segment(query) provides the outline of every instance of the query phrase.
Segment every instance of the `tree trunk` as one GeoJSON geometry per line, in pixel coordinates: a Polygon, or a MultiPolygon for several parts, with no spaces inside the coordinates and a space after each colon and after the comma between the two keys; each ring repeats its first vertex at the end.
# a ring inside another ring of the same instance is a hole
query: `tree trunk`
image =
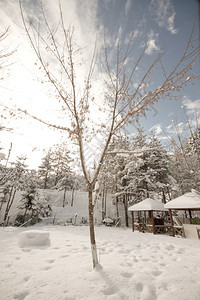
{"type": "Polygon", "coordinates": [[[89,200],[89,220],[90,236],[91,248],[92,254],[93,268],[95,268],[97,266],[98,262],[97,251],[95,239],[94,224],[94,214],[93,216],[94,206],[92,200],[92,186],[89,186],[89,190],[88,194],[89,200]]]}
{"type": "Polygon", "coordinates": [[[71,205],[72,206],[73,206],[74,200],[74,191],[75,191],[73,187],[72,192],[71,205]]]}
{"type": "Polygon", "coordinates": [[[0,209],[1,212],[3,205],[5,201],[5,197],[4,196],[1,200],[0,209]]]}
{"type": "Polygon", "coordinates": [[[104,198],[105,189],[103,187],[102,196],[102,222],[104,220],[105,216],[105,211],[104,198]]]}
{"type": "Polygon", "coordinates": [[[104,212],[106,218],[107,215],[107,189],[105,189],[104,198],[104,206],[105,204],[104,212]]]}
{"type": "Polygon", "coordinates": [[[116,197],[116,210],[117,218],[119,218],[119,214],[118,201],[118,197],[116,197]]]}
{"type": "Polygon", "coordinates": [[[8,201],[6,208],[4,218],[4,220],[5,222],[8,216],[8,214],[13,203],[16,191],[16,188],[12,187],[10,193],[8,201]]]}
{"type": "Polygon", "coordinates": [[[162,201],[165,205],[166,203],[166,196],[163,188],[162,191],[162,201]]]}
{"type": "Polygon", "coordinates": [[[48,176],[48,172],[46,172],[44,180],[44,189],[47,189],[47,184],[48,176]]]}
{"type": "Polygon", "coordinates": [[[146,181],[146,186],[147,198],[149,198],[150,197],[149,192],[148,183],[146,181]]]}
{"type": "Polygon", "coordinates": [[[171,198],[169,187],[167,187],[167,191],[169,198],[169,200],[173,200],[171,198]]]}
{"type": "Polygon", "coordinates": [[[65,206],[66,194],[66,188],[64,188],[64,192],[63,203],[63,208],[65,206]]]}
{"type": "Polygon", "coordinates": [[[125,218],[126,227],[129,227],[128,212],[128,207],[127,198],[127,194],[125,194],[124,197],[124,204],[125,218]]]}

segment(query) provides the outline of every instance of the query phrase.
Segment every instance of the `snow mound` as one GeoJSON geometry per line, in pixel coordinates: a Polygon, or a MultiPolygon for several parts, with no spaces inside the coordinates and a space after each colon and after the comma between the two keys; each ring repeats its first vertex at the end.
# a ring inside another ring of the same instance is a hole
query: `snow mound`
{"type": "Polygon", "coordinates": [[[27,231],[20,233],[19,238],[19,246],[23,248],[23,247],[32,246],[45,246],[50,245],[50,243],[49,232],[36,230],[30,230],[28,231],[27,231]]]}

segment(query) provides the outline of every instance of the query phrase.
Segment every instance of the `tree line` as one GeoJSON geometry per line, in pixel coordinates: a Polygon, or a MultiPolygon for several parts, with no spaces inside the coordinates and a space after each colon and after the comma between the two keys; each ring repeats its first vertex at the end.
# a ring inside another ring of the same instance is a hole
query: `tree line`
{"type": "MultiPolygon", "coordinates": [[[[107,193],[112,194],[115,200],[117,219],[119,216],[119,203],[123,204],[125,214],[126,226],[129,226],[128,221],[128,207],[147,198],[152,198],[160,200],[164,203],[193,189],[200,191],[200,128],[191,129],[188,137],[184,140],[176,127],[176,139],[171,140],[167,151],[159,139],[152,130],[148,135],[140,124],[136,130],[136,134],[132,136],[122,133],[113,137],[106,156],[100,173],[98,177],[98,184],[94,188],[98,194],[102,207],[102,221],[106,216],[107,193]]],[[[82,176],[74,170],[72,162],[78,159],[68,150],[67,143],[48,150],[42,159],[37,171],[28,169],[26,162],[27,158],[22,156],[17,158],[16,162],[12,163],[8,166],[3,161],[0,165],[0,187],[1,191],[0,208],[1,213],[3,204],[6,205],[4,213],[4,221],[6,222],[10,210],[15,198],[16,191],[24,191],[19,208],[25,210],[25,217],[27,211],[31,210],[33,215],[37,215],[43,207],[50,205],[47,198],[41,201],[38,192],[39,189],[49,189],[63,191],[63,208],[66,203],[66,191],[72,191],[72,206],[74,190],[80,190],[89,191],[83,176],[82,176]]],[[[47,215],[51,212],[47,208],[47,215]]]]}

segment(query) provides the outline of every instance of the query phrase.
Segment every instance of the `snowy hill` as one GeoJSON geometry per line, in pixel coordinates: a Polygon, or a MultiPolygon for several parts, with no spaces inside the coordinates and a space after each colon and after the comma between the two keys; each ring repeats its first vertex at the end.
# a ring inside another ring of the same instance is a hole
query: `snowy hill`
{"type": "MultiPolygon", "coordinates": [[[[52,207],[52,213],[51,217],[43,219],[44,224],[56,224],[63,225],[67,223],[80,224],[87,224],[88,220],[88,196],[87,192],[75,191],[73,195],[71,191],[67,191],[65,199],[65,203],[63,208],[63,203],[64,195],[63,191],[51,190],[39,190],[40,194],[49,198],[49,201],[52,207]]],[[[9,224],[13,224],[17,216],[20,212],[18,207],[23,193],[18,191],[16,194],[14,202],[9,213],[9,224]]],[[[106,204],[106,216],[115,219],[117,218],[116,206],[113,201],[115,195],[108,194],[106,204]]],[[[94,216],[95,224],[99,225],[102,224],[102,199],[96,199],[94,194],[95,203],[94,216]]],[[[122,203],[119,203],[118,206],[122,227],[125,223],[124,218],[124,208],[122,203]]],[[[3,218],[6,204],[4,204],[0,213],[0,223],[3,222],[3,218]]]]}

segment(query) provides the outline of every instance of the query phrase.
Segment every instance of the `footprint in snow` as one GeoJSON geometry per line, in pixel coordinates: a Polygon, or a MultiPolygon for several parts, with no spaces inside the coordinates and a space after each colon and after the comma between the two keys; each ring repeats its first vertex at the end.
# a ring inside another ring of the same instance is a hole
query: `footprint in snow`
{"type": "Polygon", "coordinates": [[[85,246],[83,246],[82,249],[85,250],[89,250],[89,247],[85,246]]]}
{"type": "Polygon", "coordinates": [[[29,295],[28,291],[23,291],[19,292],[14,295],[14,299],[20,300],[24,300],[26,297],[27,296],[29,295]]]}
{"type": "Polygon", "coordinates": [[[49,263],[52,264],[55,260],[54,259],[50,259],[46,261],[49,263]]]}
{"type": "Polygon", "coordinates": [[[28,253],[32,251],[31,249],[26,248],[21,250],[24,252],[27,252],[28,253]]]}
{"type": "Polygon", "coordinates": [[[164,263],[160,263],[160,267],[161,266],[165,267],[167,265],[164,263]]]}
{"type": "Polygon", "coordinates": [[[115,294],[116,293],[116,289],[113,287],[108,287],[108,288],[102,291],[104,295],[110,296],[111,295],[115,294]]]}
{"type": "Polygon", "coordinates": [[[53,267],[49,266],[47,266],[43,268],[41,269],[45,271],[48,270],[49,270],[53,267]]]}
{"type": "Polygon", "coordinates": [[[166,246],[166,249],[169,250],[174,250],[176,248],[171,244],[170,244],[166,246]]]}
{"type": "Polygon", "coordinates": [[[122,273],[121,272],[121,276],[125,278],[130,278],[134,275],[133,274],[126,272],[122,273]]]}
{"type": "Polygon", "coordinates": [[[62,255],[61,258],[65,258],[69,256],[67,253],[66,255],[62,255]]]}
{"type": "Polygon", "coordinates": [[[15,257],[15,260],[20,260],[20,257],[15,257]]]}
{"type": "Polygon", "coordinates": [[[181,254],[185,252],[185,249],[184,248],[180,248],[177,252],[179,254],[181,254]]]}
{"type": "Polygon", "coordinates": [[[135,287],[138,292],[142,292],[143,288],[143,284],[140,282],[139,282],[135,284],[135,287]]]}
{"type": "Polygon", "coordinates": [[[145,259],[144,257],[143,262],[148,262],[150,260],[146,258],[145,259]]]}
{"type": "Polygon", "coordinates": [[[127,250],[123,249],[119,250],[118,249],[118,253],[127,254],[129,252],[127,250]]]}
{"type": "Polygon", "coordinates": [[[155,287],[149,285],[145,285],[147,286],[144,286],[143,291],[142,291],[140,299],[143,300],[156,300],[157,298],[155,287]]]}
{"type": "Polygon", "coordinates": [[[30,281],[28,280],[32,277],[31,276],[28,276],[24,277],[23,281],[24,279],[24,282],[30,281]]]}
{"type": "Polygon", "coordinates": [[[156,277],[157,277],[162,274],[162,272],[158,270],[156,270],[152,272],[152,275],[156,277]]]}

